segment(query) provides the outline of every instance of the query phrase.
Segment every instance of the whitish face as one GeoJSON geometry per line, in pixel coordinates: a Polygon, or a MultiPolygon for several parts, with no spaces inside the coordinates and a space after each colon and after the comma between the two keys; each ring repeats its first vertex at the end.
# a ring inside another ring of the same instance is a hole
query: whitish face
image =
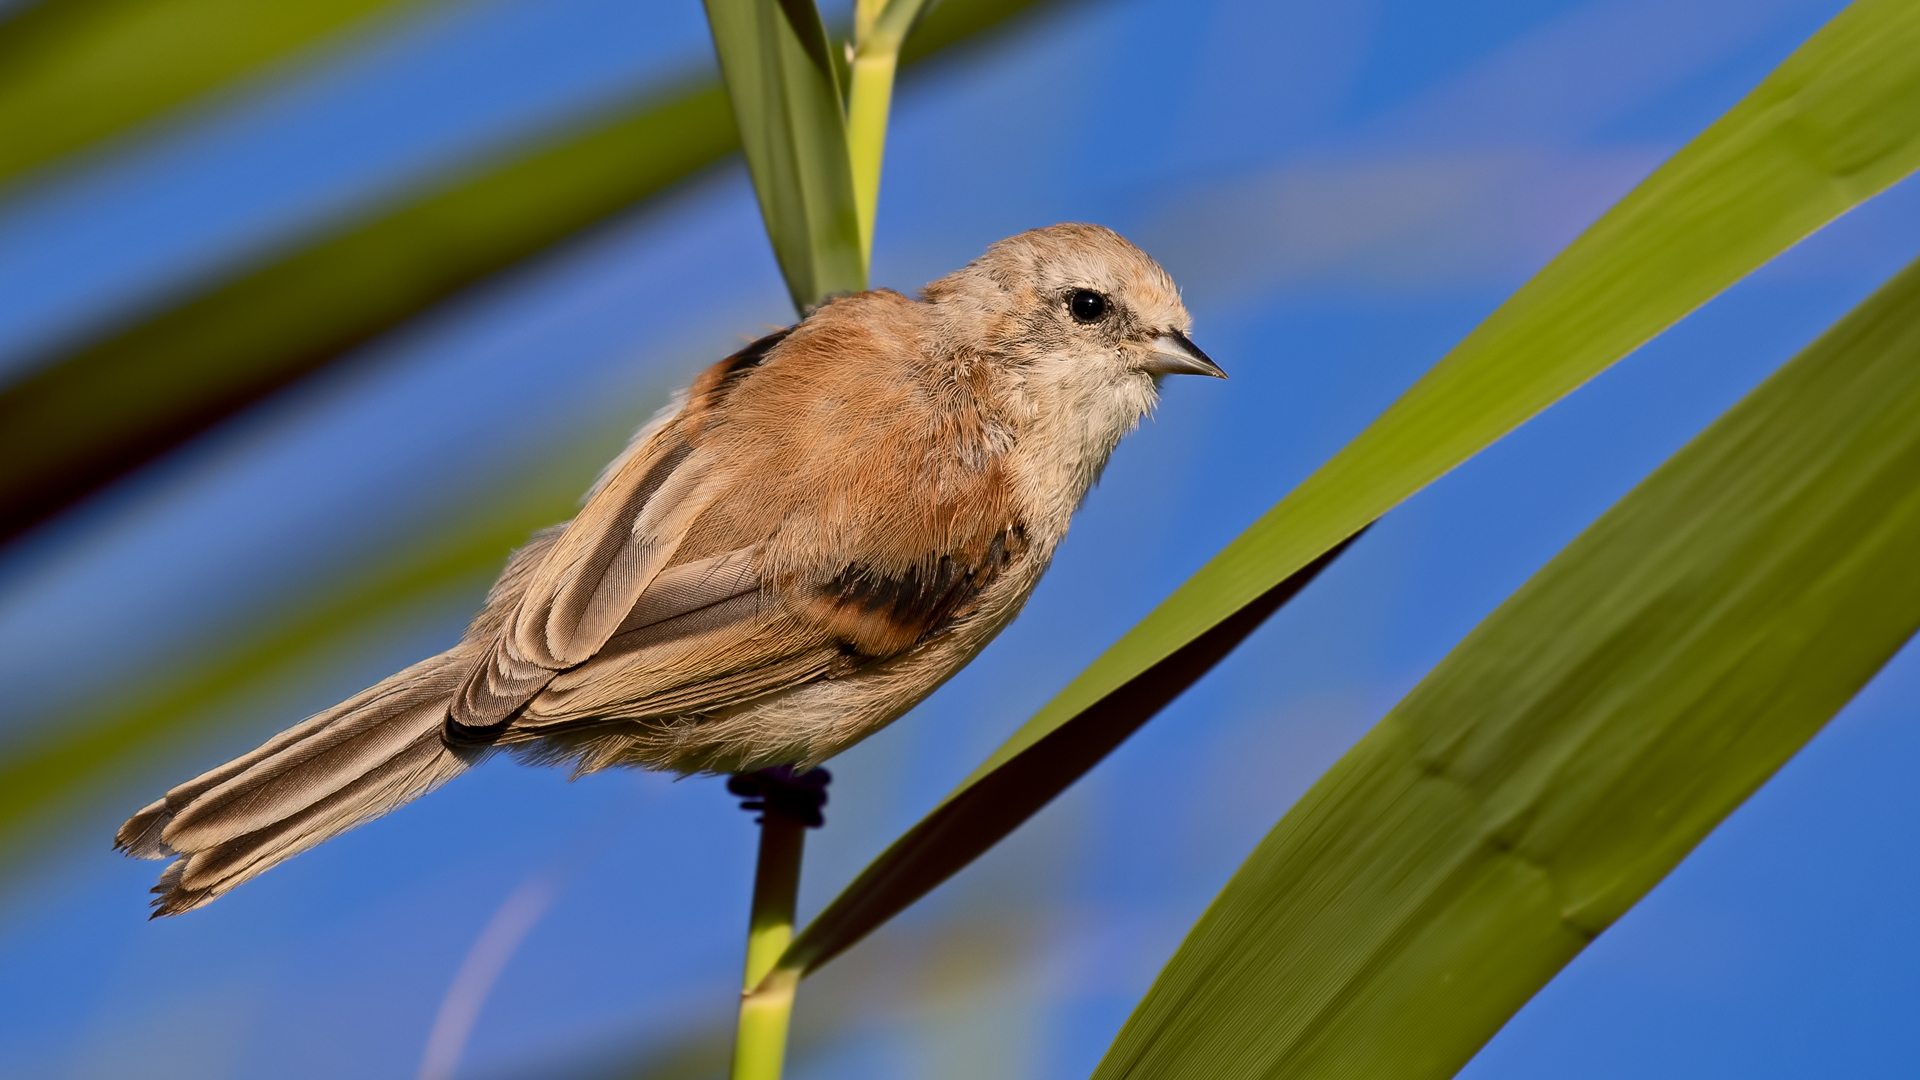
{"type": "Polygon", "coordinates": [[[1168,374],[1224,375],[1188,338],[1192,322],[1170,278],[1154,261],[1114,233],[1095,226],[1063,225],[1019,235],[998,244],[965,273],[979,286],[991,281],[991,347],[1018,377],[1031,424],[1025,437],[1031,448],[1044,454],[1066,494],[1076,503],[1097,476],[1116,444],[1155,405],[1158,378],[1168,374]]]}

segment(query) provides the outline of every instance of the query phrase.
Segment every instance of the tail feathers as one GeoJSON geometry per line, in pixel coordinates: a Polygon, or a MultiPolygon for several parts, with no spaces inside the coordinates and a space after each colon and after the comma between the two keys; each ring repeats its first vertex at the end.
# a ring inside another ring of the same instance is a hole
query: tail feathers
{"type": "Polygon", "coordinates": [[[277,737],[251,753],[177,787],[130,819],[119,831],[115,846],[138,858],[175,858],[156,885],[155,915],[171,915],[200,906],[281,861],[408,802],[461,773],[479,752],[449,750],[440,738],[449,705],[474,657],[460,648],[417,664],[277,737]]]}

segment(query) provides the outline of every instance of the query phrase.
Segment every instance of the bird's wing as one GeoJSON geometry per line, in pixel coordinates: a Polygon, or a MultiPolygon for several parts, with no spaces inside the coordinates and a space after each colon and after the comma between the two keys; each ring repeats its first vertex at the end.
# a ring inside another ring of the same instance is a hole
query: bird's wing
{"type": "Polygon", "coordinates": [[[990,466],[948,467],[941,444],[924,436],[949,417],[884,360],[908,345],[873,342],[818,315],[783,345],[778,335],[720,363],[694,383],[685,406],[639,443],[557,541],[454,703],[449,736],[521,738],[554,727],[608,719],[696,715],[849,670],[908,650],[957,616],[1026,543],[1005,512],[1004,476],[990,466]]]}
{"type": "Polygon", "coordinates": [[[1012,556],[1005,542],[992,545],[981,561],[968,566],[950,555],[932,559],[930,572],[892,576],[875,566],[850,565],[825,580],[748,580],[759,573],[759,552],[749,549],[673,566],[659,575],[621,631],[593,659],[555,677],[510,725],[517,732],[533,733],[611,717],[670,716],[708,712],[819,678],[839,676],[913,648],[953,620],[1006,566],[1012,556]],[[682,602],[675,592],[695,578],[710,581],[682,602]]]}
{"type": "MultiPolygon", "coordinates": [[[[712,452],[698,452],[692,427],[735,378],[760,363],[787,332],[769,335],[710,369],[694,386],[680,409],[643,429],[630,451],[611,467],[576,518],[563,531],[515,594],[509,595],[492,642],[454,697],[446,733],[457,741],[487,737],[559,673],[592,658],[639,607],[653,580],[670,565],[691,523],[722,491],[712,452]]],[[[664,593],[683,605],[698,600],[700,591],[725,579],[683,573],[661,583],[664,593]]]]}

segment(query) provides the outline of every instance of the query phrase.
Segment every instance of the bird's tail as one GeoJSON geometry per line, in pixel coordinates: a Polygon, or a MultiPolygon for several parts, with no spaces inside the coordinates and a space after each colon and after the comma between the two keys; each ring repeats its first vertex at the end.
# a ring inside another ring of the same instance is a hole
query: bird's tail
{"type": "Polygon", "coordinates": [[[377,685],[279,735],[256,750],[177,787],[127,821],[118,832],[115,846],[136,858],[175,858],[154,887],[156,917],[193,909],[288,858],[428,792],[464,770],[483,750],[451,750],[442,743],[441,730],[450,702],[474,656],[458,647],[393,675],[377,685]]]}

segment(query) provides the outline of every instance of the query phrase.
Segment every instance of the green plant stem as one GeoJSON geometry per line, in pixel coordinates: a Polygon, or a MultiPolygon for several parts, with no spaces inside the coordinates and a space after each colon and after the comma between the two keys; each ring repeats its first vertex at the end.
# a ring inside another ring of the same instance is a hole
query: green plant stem
{"type": "Polygon", "coordinates": [[[899,44],[896,40],[891,49],[857,47],[852,60],[848,121],[848,145],[863,263],[870,265],[879,188],[891,94],[897,65],[899,44]]]}
{"type": "Polygon", "coordinates": [[[780,1080],[797,976],[789,971],[774,972],[774,965],[792,939],[796,897],[804,843],[805,825],[769,806],[763,815],[750,922],[747,953],[731,1080],[780,1080]]]}
{"type": "Polygon", "coordinates": [[[903,43],[926,5],[924,0],[856,0],[847,118],[847,143],[863,268],[870,265],[879,188],[893,85],[903,43]]]}

